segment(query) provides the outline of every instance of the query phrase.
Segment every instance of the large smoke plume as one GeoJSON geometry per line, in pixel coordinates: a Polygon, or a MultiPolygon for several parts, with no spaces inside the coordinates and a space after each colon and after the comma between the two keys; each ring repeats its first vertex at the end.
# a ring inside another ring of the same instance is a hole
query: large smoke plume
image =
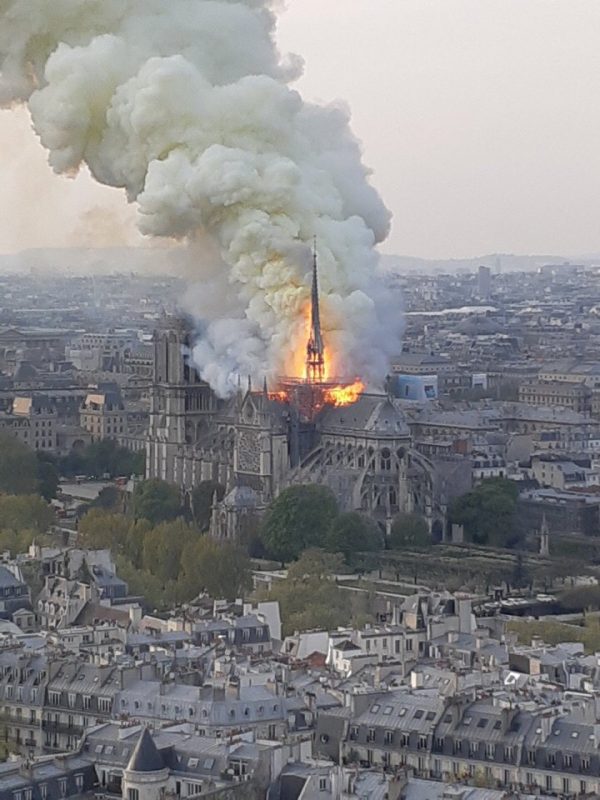
{"type": "Polygon", "coordinates": [[[98,182],[124,189],[137,207],[140,230],[149,235],[187,238],[211,243],[197,267],[194,311],[205,326],[193,354],[203,375],[222,394],[235,385],[238,374],[276,374],[290,370],[289,353],[304,343],[312,239],[316,234],[319,252],[324,326],[328,350],[335,354],[334,372],[381,382],[398,341],[400,313],[377,283],[375,244],[386,237],[391,217],[369,181],[358,143],[350,131],[348,111],[338,106],[321,107],[305,102],[290,86],[303,69],[298,57],[281,57],[274,43],[276,0],[0,0],[0,104],[27,103],[37,133],[56,172],[73,174],[85,162],[98,182]]]}

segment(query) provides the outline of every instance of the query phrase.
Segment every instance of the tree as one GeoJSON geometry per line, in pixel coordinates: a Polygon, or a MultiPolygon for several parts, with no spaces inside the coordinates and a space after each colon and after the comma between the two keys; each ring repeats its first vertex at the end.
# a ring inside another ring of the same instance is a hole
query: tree
{"type": "Polygon", "coordinates": [[[494,478],[484,481],[469,493],[455,500],[450,509],[450,518],[453,523],[463,525],[468,539],[474,543],[501,547],[516,547],[520,542],[522,537],[515,524],[516,507],[518,496],[518,488],[514,482],[501,478],[494,478]]]}
{"type": "Polygon", "coordinates": [[[423,548],[431,544],[431,537],[426,520],[421,515],[414,513],[400,513],[393,521],[390,537],[390,548],[397,549],[423,548]]]}
{"type": "Polygon", "coordinates": [[[225,487],[216,481],[208,480],[200,483],[192,492],[192,516],[197,527],[202,531],[208,530],[210,523],[213,500],[215,493],[218,501],[223,499],[225,491],[225,487]]]}
{"type": "Polygon", "coordinates": [[[131,594],[135,596],[139,596],[143,597],[150,608],[153,609],[162,610],[168,607],[170,598],[167,595],[164,584],[158,577],[154,576],[151,572],[135,568],[126,558],[117,556],[116,561],[117,570],[120,577],[127,582],[131,594]]]}
{"type": "Polygon", "coordinates": [[[145,468],[145,452],[133,452],[119,445],[115,440],[105,439],[93,443],[80,450],[74,450],[59,461],[60,474],[70,477],[80,474],[100,476],[106,474],[111,477],[136,475],[140,476],[144,474],[145,468]]]}
{"type": "Polygon", "coordinates": [[[38,487],[38,466],[35,453],[13,436],[5,434],[0,434],[0,492],[17,495],[22,494],[34,494],[38,487]]]}
{"type": "Polygon", "coordinates": [[[332,522],[327,533],[326,544],[328,551],[335,553],[342,553],[349,564],[354,554],[377,551],[383,549],[383,537],[376,523],[369,518],[356,512],[346,512],[337,516],[332,522]]]}
{"type": "Polygon", "coordinates": [[[113,514],[101,509],[91,509],[82,519],[79,525],[79,534],[82,544],[89,549],[109,549],[116,553],[122,553],[127,543],[131,521],[125,516],[118,514],[113,514]]]}
{"type": "Polygon", "coordinates": [[[287,575],[288,579],[299,582],[315,579],[320,580],[327,580],[337,575],[348,571],[345,567],[343,556],[339,553],[329,553],[319,548],[311,548],[304,551],[300,558],[289,567],[287,575]]]}
{"type": "Polygon", "coordinates": [[[329,630],[350,624],[353,620],[368,621],[365,604],[366,600],[365,595],[358,595],[343,590],[335,583],[334,576],[345,567],[341,554],[332,554],[316,549],[311,549],[304,552],[296,562],[290,566],[286,580],[273,583],[270,592],[263,591],[264,598],[279,602],[283,621],[283,631],[285,635],[298,631],[319,629],[329,630]]]}
{"type": "Polygon", "coordinates": [[[146,519],[155,525],[162,522],[174,520],[183,513],[179,490],[173,485],[157,479],[139,482],[133,491],[131,511],[134,517],[146,519]]]}
{"type": "Polygon", "coordinates": [[[90,505],[91,508],[97,508],[113,512],[122,510],[123,506],[123,493],[117,486],[111,485],[104,487],[90,505]]]}
{"type": "Polygon", "coordinates": [[[84,457],[88,464],[88,473],[98,475],[108,474],[110,477],[127,476],[133,474],[139,475],[144,473],[144,453],[134,453],[119,445],[115,440],[106,439],[93,443],[85,450],[84,457]]]}
{"type": "Polygon", "coordinates": [[[143,568],[150,571],[165,581],[178,579],[182,565],[182,554],[187,543],[199,539],[199,533],[187,525],[182,519],[161,524],[148,531],[144,538],[143,549],[143,568]]]}
{"type": "Polygon", "coordinates": [[[133,520],[128,529],[125,544],[124,542],[122,553],[131,563],[137,569],[142,569],[144,550],[144,542],[149,533],[152,529],[152,525],[147,519],[133,520]]]}
{"type": "Polygon", "coordinates": [[[564,592],[559,598],[561,605],[566,612],[575,612],[594,611],[600,609],[600,585],[592,585],[590,586],[584,586],[574,587],[564,592]]]}
{"type": "Polygon", "coordinates": [[[59,485],[59,473],[53,458],[47,454],[37,451],[37,492],[48,501],[56,498],[59,485]]]}
{"type": "Polygon", "coordinates": [[[34,540],[43,539],[54,520],[53,510],[40,495],[0,495],[0,551],[8,550],[13,555],[26,551],[34,540]]]}
{"type": "Polygon", "coordinates": [[[54,514],[51,508],[40,495],[0,495],[0,525],[2,529],[18,533],[25,530],[31,531],[35,534],[45,534],[54,520],[54,514]]]}
{"type": "MultiPolygon", "coordinates": [[[[197,570],[198,578],[202,588],[213,598],[222,598],[232,601],[243,596],[252,585],[250,562],[245,552],[235,545],[230,543],[221,544],[204,536],[197,544],[195,558],[189,562],[197,570]]],[[[187,558],[184,564],[184,570],[187,562],[187,558]]]]}
{"type": "Polygon", "coordinates": [[[307,548],[316,546],[324,540],[331,525],[338,512],[336,499],[331,491],[324,486],[310,485],[292,486],[283,491],[268,509],[261,531],[261,539],[271,556],[283,562],[295,559],[307,548]]]}

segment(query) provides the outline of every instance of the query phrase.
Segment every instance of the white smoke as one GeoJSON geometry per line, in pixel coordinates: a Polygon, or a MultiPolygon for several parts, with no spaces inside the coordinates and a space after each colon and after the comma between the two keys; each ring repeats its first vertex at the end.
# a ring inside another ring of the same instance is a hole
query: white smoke
{"type": "Polygon", "coordinates": [[[218,257],[198,268],[193,311],[206,323],[194,356],[203,376],[223,395],[234,386],[240,373],[259,377],[289,371],[290,352],[304,344],[306,305],[310,290],[310,245],[317,235],[326,346],[335,356],[335,372],[380,383],[398,343],[401,314],[376,279],[377,257],[373,247],[388,234],[390,215],[368,180],[359,144],[350,131],[348,110],[339,106],[321,107],[306,103],[289,85],[302,71],[297,57],[281,58],[274,43],[275,0],[0,0],[0,104],[26,103],[51,165],[58,172],[74,172],[85,162],[97,181],[124,189],[137,207],[140,230],[149,235],[211,240],[217,247],[218,257]]]}

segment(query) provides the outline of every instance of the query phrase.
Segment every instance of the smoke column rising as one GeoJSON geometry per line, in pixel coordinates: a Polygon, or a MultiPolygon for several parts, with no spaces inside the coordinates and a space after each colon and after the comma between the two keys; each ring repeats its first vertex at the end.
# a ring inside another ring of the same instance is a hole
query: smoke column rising
{"type": "Polygon", "coordinates": [[[273,375],[290,370],[289,352],[305,345],[305,311],[310,289],[310,243],[318,236],[324,331],[336,373],[380,383],[398,346],[401,314],[377,279],[375,244],[386,238],[391,216],[370,183],[345,107],[308,105],[290,86],[303,69],[298,57],[281,57],[274,43],[276,0],[0,0],[0,105],[26,104],[54,171],[74,174],[84,162],[99,182],[124,189],[137,207],[139,229],[145,234],[207,241],[216,255],[209,263],[198,263],[193,311],[205,326],[193,354],[203,376],[223,395],[235,386],[238,374],[273,375]]]}

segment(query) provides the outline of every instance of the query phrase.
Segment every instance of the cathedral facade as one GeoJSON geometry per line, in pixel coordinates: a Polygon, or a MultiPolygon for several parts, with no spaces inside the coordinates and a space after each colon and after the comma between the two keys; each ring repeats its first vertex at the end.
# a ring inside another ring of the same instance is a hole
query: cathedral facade
{"type": "Polygon", "coordinates": [[[225,497],[213,508],[212,534],[224,538],[237,538],[246,514],[260,514],[286,486],[314,483],[331,487],[342,510],[367,512],[385,525],[400,511],[420,510],[431,522],[445,513],[427,466],[411,449],[411,432],[400,402],[383,394],[362,394],[354,403],[341,407],[325,405],[308,421],[293,404],[261,387],[241,386],[231,399],[219,399],[205,382],[200,379],[190,360],[191,332],[182,321],[170,319],[155,334],[155,382],[152,390],[150,424],[147,448],[147,478],[159,478],[176,485],[189,496],[194,487],[205,481],[214,481],[225,487],[225,497]]]}

